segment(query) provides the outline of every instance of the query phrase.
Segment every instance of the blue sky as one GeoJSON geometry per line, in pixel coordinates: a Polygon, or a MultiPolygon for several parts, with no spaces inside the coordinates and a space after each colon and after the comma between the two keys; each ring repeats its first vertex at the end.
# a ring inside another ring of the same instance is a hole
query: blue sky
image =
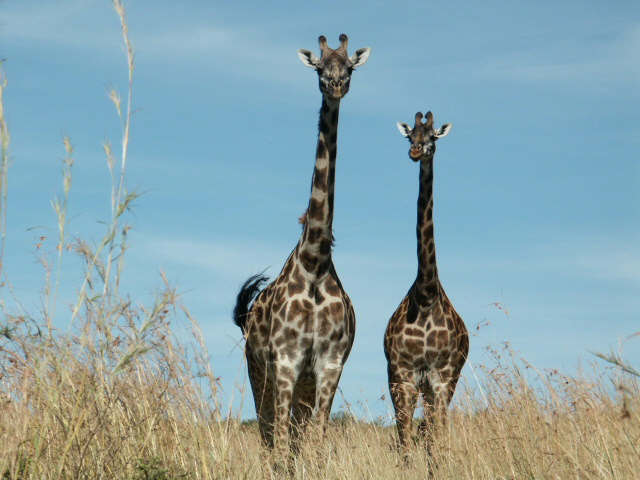
{"type": "MultiPolygon", "coordinates": [[[[415,230],[418,167],[407,158],[407,143],[396,130],[395,121],[411,122],[416,111],[433,110],[436,124],[453,122],[451,134],[440,142],[435,160],[435,231],[440,276],[448,294],[472,332],[470,366],[488,361],[483,348],[508,340],[517,352],[539,368],[559,368],[570,372],[593,361],[589,351],[608,351],[640,327],[640,162],[640,56],[640,5],[636,2],[508,2],[457,3],[335,2],[274,6],[259,2],[163,2],[128,1],[129,32],[136,52],[135,109],[127,186],[143,193],[128,221],[133,225],[125,284],[134,299],[149,301],[160,285],[159,270],[165,271],[203,327],[216,375],[222,377],[224,405],[237,405],[246,378],[239,332],[229,318],[237,289],[247,276],[266,268],[275,277],[301,232],[297,219],[306,206],[313,167],[320,97],[315,73],[298,62],[297,48],[317,49],[317,35],[325,34],[333,46],[342,31],[350,36],[350,49],[371,46],[370,61],[352,75],[351,91],[341,104],[336,189],[334,262],[341,279],[356,308],[358,333],[340,385],[348,402],[365,404],[372,415],[385,414],[389,405],[377,399],[387,391],[382,337],[386,323],[416,275],[415,230]],[[508,309],[508,316],[493,305],[496,301],[508,309]]],[[[101,145],[106,139],[118,143],[121,129],[106,92],[113,86],[125,94],[126,67],[117,18],[107,0],[31,1],[0,1],[0,58],[6,58],[6,114],[12,136],[7,245],[4,272],[28,311],[38,312],[43,279],[34,248],[40,235],[55,236],[55,220],[49,201],[61,188],[62,136],[69,135],[76,151],[68,228],[70,235],[99,240],[109,213],[109,178],[101,145]]],[[[63,279],[62,304],[70,302],[82,279],[69,258],[63,279]]],[[[632,340],[624,344],[624,356],[637,365],[640,361],[640,342],[632,340]]],[[[58,326],[69,325],[65,308],[58,308],[58,326]]],[[[475,381],[468,365],[462,374],[471,386],[475,381]]],[[[252,401],[244,401],[244,415],[253,415],[252,401]]]]}

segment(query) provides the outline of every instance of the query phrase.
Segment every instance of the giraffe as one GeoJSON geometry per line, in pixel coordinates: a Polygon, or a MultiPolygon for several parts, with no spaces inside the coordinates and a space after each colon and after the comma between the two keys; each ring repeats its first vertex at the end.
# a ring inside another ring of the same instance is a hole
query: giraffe
{"type": "Polygon", "coordinates": [[[332,261],[334,192],[338,121],[340,100],[348,93],[352,71],[366,62],[370,53],[370,48],[359,48],[350,58],[347,53],[348,36],[341,34],[339,48],[329,49],[325,36],[319,36],[321,58],[301,48],[297,53],[303,64],[317,71],[322,97],[315,163],[308,206],[300,221],[303,226],[301,237],[285,262],[280,274],[262,290],[268,279],[262,274],[252,276],[241,286],[234,311],[234,321],[242,330],[246,340],[245,351],[250,382],[263,443],[280,457],[286,453],[291,434],[291,450],[297,454],[300,437],[312,414],[323,437],[336,389],[354,339],[355,315],[351,302],[338,277],[332,261]]]}
{"type": "Polygon", "coordinates": [[[433,116],[431,112],[426,113],[426,123],[422,122],[423,115],[419,111],[415,116],[415,125],[413,129],[405,123],[398,122],[397,126],[403,136],[408,137],[410,144],[409,157],[420,164],[420,180],[417,207],[417,241],[418,270],[416,279],[389,321],[384,338],[384,348],[388,366],[388,382],[396,416],[396,421],[400,445],[407,454],[407,442],[410,437],[413,416],[419,394],[423,394],[424,418],[419,427],[419,433],[428,440],[426,446],[430,447],[437,417],[444,424],[446,412],[468,353],[469,345],[467,329],[445,293],[437,272],[433,223],[433,159],[436,147],[436,140],[447,135],[452,126],[449,122],[436,130],[433,126],[433,116]]]}

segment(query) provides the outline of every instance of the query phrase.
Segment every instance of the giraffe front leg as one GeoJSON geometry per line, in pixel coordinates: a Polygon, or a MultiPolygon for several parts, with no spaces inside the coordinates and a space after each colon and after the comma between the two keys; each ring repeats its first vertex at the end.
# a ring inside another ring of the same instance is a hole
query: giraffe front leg
{"type": "Polygon", "coordinates": [[[324,450],[326,433],[333,401],[342,371],[342,365],[337,363],[323,363],[322,366],[316,365],[316,374],[315,403],[310,435],[317,451],[316,456],[316,461],[319,468],[324,469],[329,453],[324,450]]]}
{"type": "Polygon", "coordinates": [[[453,395],[457,379],[451,375],[450,369],[444,368],[445,369],[434,370],[430,371],[427,376],[431,392],[432,390],[429,412],[431,417],[432,429],[431,436],[434,437],[440,434],[446,425],[447,413],[448,406],[453,395]]]}
{"type": "Polygon", "coordinates": [[[292,400],[296,376],[293,368],[288,363],[280,362],[276,360],[273,365],[274,405],[273,438],[274,442],[273,453],[273,459],[274,467],[277,472],[283,472],[288,454],[289,446],[289,425],[292,400]]]}
{"type": "Polygon", "coordinates": [[[419,426],[418,432],[422,438],[426,443],[427,449],[430,453],[433,438],[434,428],[434,410],[435,394],[430,384],[426,382],[421,389],[423,405],[423,418],[419,426]]]}
{"type": "Polygon", "coordinates": [[[291,450],[294,455],[298,454],[300,450],[300,443],[305,432],[314,408],[315,402],[315,383],[313,378],[309,379],[299,379],[295,389],[292,407],[292,418],[290,430],[291,446],[291,450]]]}
{"type": "Polygon", "coordinates": [[[274,393],[272,377],[268,373],[265,363],[248,356],[247,360],[249,368],[249,375],[260,432],[263,443],[269,449],[273,448],[274,397],[274,393]]]}
{"type": "Polygon", "coordinates": [[[389,388],[395,411],[397,429],[399,444],[404,456],[405,460],[408,458],[408,450],[412,429],[412,421],[415,409],[418,393],[413,383],[406,379],[404,380],[400,377],[392,377],[389,381],[389,388]]]}
{"type": "Polygon", "coordinates": [[[335,363],[326,363],[320,368],[316,370],[316,385],[314,414],[317,431],[320,441],[324,438],[335,393],[336,392],[343,368],[341,364],[335,363]]]}

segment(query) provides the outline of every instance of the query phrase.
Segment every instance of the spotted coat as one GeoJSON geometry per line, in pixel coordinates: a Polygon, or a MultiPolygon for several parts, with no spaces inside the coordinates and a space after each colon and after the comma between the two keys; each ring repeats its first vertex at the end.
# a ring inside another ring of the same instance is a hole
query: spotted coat
{"type": "Polygon", "coordinates": [[[431,438],[431,434],[437,426],[435,420],[438,416],[442,423],[468,353],[469,345],[468,332],[461,317],[455,310],[444,290],[438,276],[436,260],[433,219],[433,161],[436,140],[446,135],[452,126],[446,124],[438,130],[433,130],[433,115],[428,111],[426,124],[422,122],[422,113],[416,114],[416,121],[413,130],[406,124],[397,124],[402,134],[410,138],[409,157],[420,164],[420,180],[417,210],[418,268],[416,279],[389,321],[384,338],[384,348],[388,366],[388,383],[395,411],[400,444],[405,448],[411,435],[412,420],[418,398],[421,393],[424,405],[424,418],[419,430],[422,435],[431,438]]]}

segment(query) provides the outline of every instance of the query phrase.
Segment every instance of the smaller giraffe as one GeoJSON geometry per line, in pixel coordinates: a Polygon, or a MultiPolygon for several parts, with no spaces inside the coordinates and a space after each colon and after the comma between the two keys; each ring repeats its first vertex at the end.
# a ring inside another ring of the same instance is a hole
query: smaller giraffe
{"type": "Polygon", "coordinates": [[[424,411],[424,418],[420,425],[419,431],[430,447],[436,417],[444,424],[446,413],[468,353],[469,343],[467,329],[445,293],[438,277],[436,261],[433,221],[433,161],[437,140],[447,135],[451,128],[451,124],[445,124],[437,130],[433,128],[433,116],[431,112],[426,113],[426,123],[422,122],[422,113],[418,112],[415,117],[415,125],[413,129],[405,123],[398,123],[398,128],[403,136],[408,137],[410,144],[409,157],[420,164],[420,182],[417,208],[418,270],[416,279],[388,323],[384,339],[384,349],[388,364],[388,383],[395,411],[399,441],[406,454],[407,442],[411,434],[412,421],[418,398],[422,393],[424,411]]]}

